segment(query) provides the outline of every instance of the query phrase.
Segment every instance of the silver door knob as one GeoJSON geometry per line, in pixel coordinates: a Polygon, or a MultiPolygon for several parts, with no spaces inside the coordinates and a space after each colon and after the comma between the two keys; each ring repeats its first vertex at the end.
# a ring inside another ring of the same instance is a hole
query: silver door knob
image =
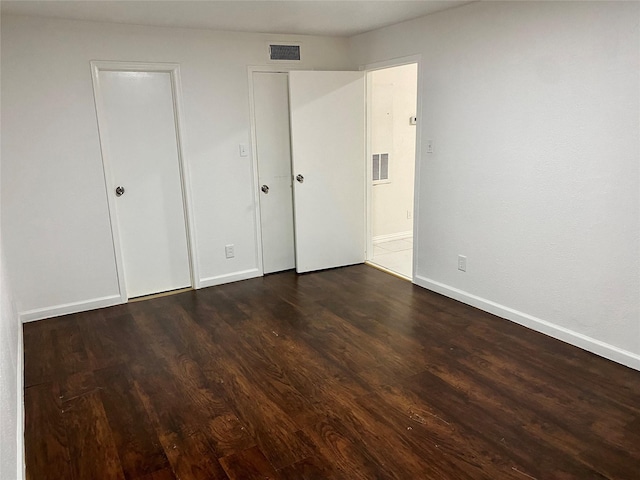
{"type": "Polygon", "coordinates": [[[304,182],[304,178],[303,175],[299,174],[296,176],[296,180],[300,183],[303,183],[304,182]]]}
{"type": "Polygon", "coordinates": [[[116,186],[115,193],[117,197],[119,197],[123,195],[125,191],[124,187],[120,186],[118,186],[117,188],[116,186]]]}
{"type": "Polygon", "coordinates": [[[269,190],[269,187],[266,185],[262,185],[261,190],[263,193],[268,194],[269,190]]]}

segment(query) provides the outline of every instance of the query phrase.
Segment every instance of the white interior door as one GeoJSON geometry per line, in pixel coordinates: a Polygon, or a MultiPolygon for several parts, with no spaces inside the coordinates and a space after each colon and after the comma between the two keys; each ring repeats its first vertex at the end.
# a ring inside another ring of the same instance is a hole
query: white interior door
{"type": "Polygon", "coordinates": [[[291,137],[294,183],[294,198],[296,257],[296,271],[304,272],[364,262],[365,247],[365,84],[363,72],[293,71],[289,73],[290,95],[291,137]]]}
{"type": "Polygon", "coordinates": [[[187,287],[191,285],[189,259],[181,178],[177,142],[173,92],[170,72],[157,72],[99,71],[99,80],[102,116],[101,135],[113,181],[113,185],[108,185],[109,195],[116,195],[117,186],[125,190],[116,200],[118,230],[123,263],[127,298],[187,287]]]}
{"type": "Polygon", "coordinates": [[[261,226],[263,261],[264,274],[295,268],[295,259],[290,139],[288,88],[288,74],[273,72],[253,72],[255,134],[259,177],[261,226]]]}

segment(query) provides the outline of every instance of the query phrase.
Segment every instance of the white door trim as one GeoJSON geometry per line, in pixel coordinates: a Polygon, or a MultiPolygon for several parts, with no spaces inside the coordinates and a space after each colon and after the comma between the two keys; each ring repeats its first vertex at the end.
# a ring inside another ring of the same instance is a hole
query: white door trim
{"type": "Polygon", "coordinates": [[[248,77],[249,104],[250,120],[250,133],[252,158],[252,180],[253,198],[254,206],[253,213],[256,236],[256,256],[255,260],[258,267],[259,276],[264,276],[264,271],[262,249],[262,229],[260,211],[259,180],[258,167],[256,132],[255,111],[254,100],[255,102],[254,90],[253,73],[288,73],[293,70],[300,70],[305,69],[301,66],[297,65],[264,65],[262,66],[249,66],[247,71],[248,77]]]}
{"type": "Polygon", "coordinates": [[[372,165],[371,130],[371,89],[369,73],[378,70],[412,64],[417,64],[417,83],[416,114],[418,121],[416,132],[414,186],[413,240],[412,270],[412,283],[416,283],[417,257],[419,238],[418,220],[419,216],[419,190],[421,146],[422,100],[422,92],[421,55],[413,55],[364,65],[359,68],[366,72],[366,142],[365,148],[366,152],[366,216],[365,220],[366,236],[366,260],[370,262],[373,258],[372,217],[372,165]]]}
{"type": "Polygon", "coordinates": [[[103,100],[100,87],[99,73],[103,71],[148,72],[164,72],[170,74],[172,88],[180,177],[184,210],[191,281],[191,286],[197,290],[200,286],[196,255],[197,250],[192,208],[192,196],[188,166],[184,153],[185,136],[182,127],[183,122],[180,71],[180,64],[170,63],[125,62],[111,61],[90,61],[91,68],[100,145],[105,179],[105,190],[107,198],[117,272],[120,299],[123,304],[127,301],[127,297],[124,274],[124,269],[115,199],[110,190],[114,182],[114,178],[106,139],[107,125],[101,106],[103,100]]]}

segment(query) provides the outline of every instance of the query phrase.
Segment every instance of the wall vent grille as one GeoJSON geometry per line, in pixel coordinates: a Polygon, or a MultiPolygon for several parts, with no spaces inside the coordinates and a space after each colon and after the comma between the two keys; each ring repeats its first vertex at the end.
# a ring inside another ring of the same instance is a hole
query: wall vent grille
{"type": "Polygon", "coordinates": [[[381,154],[373,154],[373,181],[376,182],[385,181],[389,180],[389,153],[383,153],[381,154]]]}
{"type": "Polygon", "coordinates": [[[300,45],[288,45],[270,44],[269,49],[270,60],[300,61],[301,57],[300,52],[300,45]]]}

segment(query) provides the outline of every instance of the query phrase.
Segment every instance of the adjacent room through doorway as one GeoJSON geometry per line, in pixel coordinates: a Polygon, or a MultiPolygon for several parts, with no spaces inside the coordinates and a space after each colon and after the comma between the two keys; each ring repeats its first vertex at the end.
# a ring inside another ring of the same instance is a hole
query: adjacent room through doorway
{"type": "Polygon", "coordinates": [[[368,72],[368,84],[370,91],[368,106],[370,126],[369,133],[371,180],[369,231],[371,236],[369,244],[373,249],[367,259],[377,266],[411,280],[413,273],[413,222],[415,165],[416,145],[417,63],[402,65],[368,72]]]}

